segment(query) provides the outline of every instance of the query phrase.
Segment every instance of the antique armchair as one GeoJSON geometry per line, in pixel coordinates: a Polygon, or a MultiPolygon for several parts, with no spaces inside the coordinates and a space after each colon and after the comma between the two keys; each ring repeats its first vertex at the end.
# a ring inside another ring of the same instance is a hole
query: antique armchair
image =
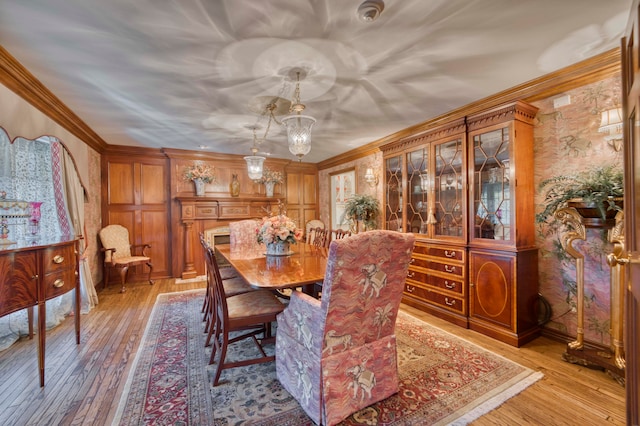
{"type": "Polygon", "coordinates": [[[115,224],[104,227],[99,231],[99,235],[102,246],[101,250],[104,254],[104,267],[103,286],[106,287],[111,269],[115,269],[118,271],[121,283],[121,292],[125,292],[125,284],[128,271],[130,267],[145,264],[149,267],[149,272],[148,279],[150,284],[155,283],[151,278],[153,267],[150,258],[147,253],[147,249],[152,247],[148,244],[142,244],[134,245],[130,244],[128,229],[120,225],[115,224]],[[139,251],[137,255],[135,251],[139,251]]]}
{"type": "Polygon", "coordinates": [[[277,376],[282,385],[299,403],[312,420],[318,424],[333,425],[359,410],[398,392],[398,381],[395,324],[415,239],[414,235],[382,230],[375,230],[330,242],[322,299],[318,300],[300,292],[293,292],[288,306],[277,318],[276,361],[277,376]]]}

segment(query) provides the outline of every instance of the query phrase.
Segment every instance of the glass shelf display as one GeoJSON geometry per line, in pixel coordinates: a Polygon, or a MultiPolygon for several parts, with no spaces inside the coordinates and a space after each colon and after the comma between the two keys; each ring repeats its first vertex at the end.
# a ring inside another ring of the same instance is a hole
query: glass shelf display
{"type": "Polygon", "coordinates": [[[385,221],[385,228],[391,230],[400,231],[404,231],[403,223],[402,210],[403,174],[402,159],[401,155],[385,159],[385,221]]]}
{"type": "Polygon", "coordinates": [[[483,238],[501,240],[510,240],[512,235],[511,228],[511,201],[509,179],[509,153],[510,143],[508,127],[499,129],[473,136],[474,158],[474,179],[475,185],[473,206],[475,214],[473,233],[474,238],[483,238]]]}
{"type": "Polygon", "coordinates": [[[462,237],[465,224],[465,217],[463,213],[464,203],[464,196],[463,187],[464,183],[463,162],[464,155],[462,139],[458,138],[435,145],[435,171],[434,175],[435,183],[434,187],[435,191],[434,210],[435,219],[434,236],[462,237]]]}

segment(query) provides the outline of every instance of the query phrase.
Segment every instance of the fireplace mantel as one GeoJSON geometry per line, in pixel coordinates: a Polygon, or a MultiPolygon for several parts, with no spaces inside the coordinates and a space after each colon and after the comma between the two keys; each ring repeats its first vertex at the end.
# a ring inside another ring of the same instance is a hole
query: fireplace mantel
{"type": "Polygon", "coordinates": [[[216,221],[223,225],[235,220],[239,220],[264,217],[277,210],[279,198],[255,197],[242,197],[234,198],[212,197],[183,196],[174,198],[180,203],[180,220],[184,229],[184,264],[181,279],[195,278],[198,274],[194,264],[194,252],[199,240],[197,235],[194,231],[194,224],[199,221],[216,221]]]}

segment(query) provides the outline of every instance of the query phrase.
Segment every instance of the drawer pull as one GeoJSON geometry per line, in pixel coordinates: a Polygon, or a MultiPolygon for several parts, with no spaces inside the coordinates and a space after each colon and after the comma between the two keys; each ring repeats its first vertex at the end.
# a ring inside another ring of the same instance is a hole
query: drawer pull
{"type": "Polygon", "coordinates": [[[448,297],[445,297],[445,304],[448,306],[454,306],[456,302],[456,300],[455,299],[451,300],[448,299],[448,297]]]}
{"type": "Polygon", "coordinates": [[[53,286],[56,288],[60,288],[64,286],[64,280],[62,279],[57,279],[53,282],[53,286]]]}
{"type": "Polygon", "coordinates": [[[447,289],[451,289],[455,288],[456,284],[455,282],[450,283],[446,280],[445,279],[444,284],[447,289]]]}
{"type": "Polygon", "coordinates": [[[57,255],[53,257],[53,262],[56,264],[60,264],[64,262],[64,256],[58,255],[57,255]]]}
{"type": "Polygon", "coordinates": [[[411,272],[407,274],[408,279],[409,278],[413,278],[415,276],[415,272],[411,272]]]}
{"type": "Polygon", "coordinates": [[[407,285],[406,287],[406,291],[409,293],[413,293],[415,291],[415,287],[413,286],[407,285]]]}
{"type": "Polygon", "coordinates": [[[455,266],[445,265],[444,268],[446,272],[451,273],[455,273],[456,269],[456,267],[455,266]]]}
{"type": "Polygon", "coordinates": [[[444,252],[445,256],[446,257],[450,258],[454,258],[456,256],[456,252],[454,251],[445,250],[444,252]]]}

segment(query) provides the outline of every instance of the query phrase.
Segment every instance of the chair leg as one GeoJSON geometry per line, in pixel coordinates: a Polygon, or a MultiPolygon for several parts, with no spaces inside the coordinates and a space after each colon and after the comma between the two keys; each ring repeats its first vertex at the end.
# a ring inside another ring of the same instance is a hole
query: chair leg
{"type": "Polygon", "coordinates": [[[119,271],[121,283],[121,293],[124,293],[126,289],[125,288],[126,277],[127,275],[128,270],[128,266],[125,266],[121,268],[120,267],[119,271]]]}
{"type": "MultiPolygon", "coordinates": [[[[216,367],[216,370],[213,381],[213,386],[217,386],[223,367],[226,355],[228,344],[228,337],[227,333],[221,333],[223,334],[222,338],[222,342],[220,344],[220,359],[216,367]]],[[[214,341],[214,347],[212,353],[212,358],[215,353],[215,349],[219,342],[214,341]]]]}
{"type": "Polygon", "coordinates": [[[151,278],[152,271],[153,267],[151,262],[147,262],[146,264],[149,268],[148,280],[151,286],[152,284],[153,286],[154,282],[151,278]]]}

